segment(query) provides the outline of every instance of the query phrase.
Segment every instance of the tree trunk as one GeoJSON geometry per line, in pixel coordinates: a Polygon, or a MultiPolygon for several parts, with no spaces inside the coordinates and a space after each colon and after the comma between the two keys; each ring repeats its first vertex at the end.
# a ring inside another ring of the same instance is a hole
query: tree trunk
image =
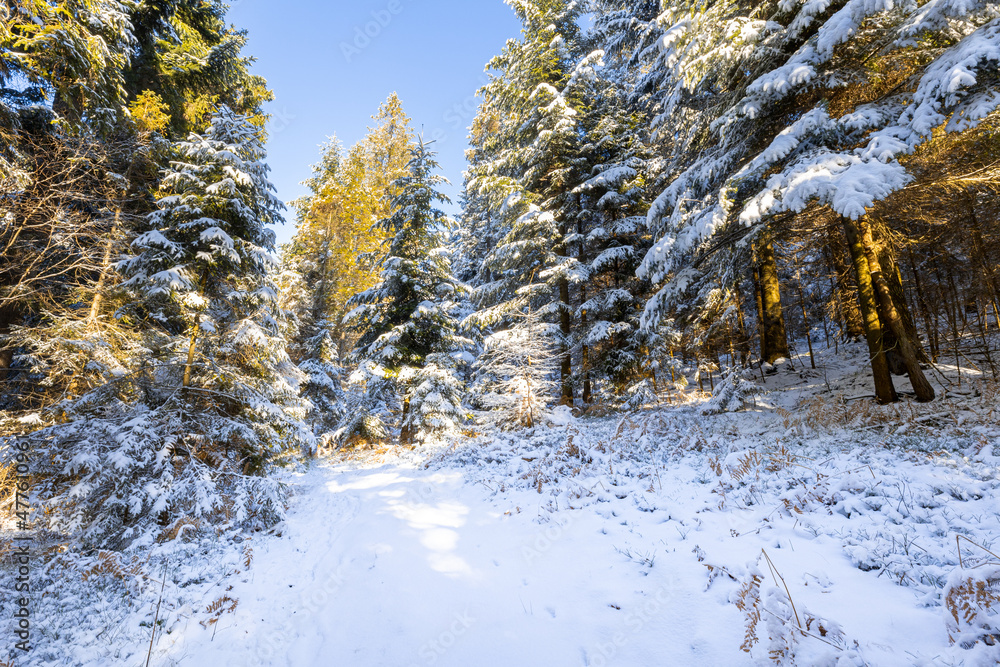
{"type": "Polygon", "coordinates": [[[945,318],[952,331],[952,340],[953,346],[952,350],[954,354],[956,367],[958,371],[958,384],[960,387],[962,382],[961,367],[961,361],[959,345],[960,337],[957,324],[957,315],[954,307],[955,303],[955,299],[949,298],[945,291],[945,280],[941,272],[941,268],[935,256],[933,262],[933,266],[937,284],[937,292],[938,302],[945,304],[945,318]]]}
{"type": "Polygon", "coordinates": [[[95,290],[95,292],[87,322],[87,330],[92,331],[96,328],[104,296],[103,294],[111,268],[111,255],[114,244],[114,239],[119,228],[121,211],[120,208],[116,208],[113,225],[110,233],[107,239],[107,243],[102,261],[101,272],[95,290]]]}
{"type": "Polygon", "coordinates": [[[560,403],[572,406],[574,401],[572,377],[572,370],[571,349],[569,344],[572,331],[571,330],[569,284],[566,279],[562,279],[558,282],[560,303],[560,327],[563,338],[563,353],[561,367],[562,397],[560,403]]]}
{"type": "Polygon", "coordinates": [[[920,356],[917,351],[919,343],[912,340],[906,326],[902,315],[894,302],[892,291],[881,264],[879,254],[876,250],[870,226],[865,218],[861,218],[856,224],[862,234],[860,239],[868,261],[871,278],[875,293],[890,330],[895,334],[901,355],[918,401],[929,402],[935,398],[935,392],[920,367],[920,356]]]}
{"type": "Polygon", "coordinates": [[[799,274],[796,275],[796,283],[803,320],[803,324],[806,334],[811,367],[812,369],[816,369],[815,357],[811,337],[811,324],[809,319],[804,297],[804,293],[802,286],[801,278],[799,274]]]}
{"type": "Polygon", "coordinates": [[[782,308],[776,260],[772,242],[762,245],[758,250],[761,301],[763,318],[762,355],[765,362],[772,363],[780,358],[790,358],[790,354],[782,308]]]}
{"type": "MultiPolygon", "coordinates": [[[[20,320],[21,314],[16,306],[8,306],[6,307],[0,307],[0,339],[9,332],[11,326],[20,320]]],[[[13,363],[14,349],[7,346],[7,348],[0,348],[0,383],[5,383],[9,377],[13,363]]],[[[6,393],[6,386],[0,386],[0,392],[6,393]]]]}
{"type": "MultiPolygon", "coordinates": [[[[589,404],[592,399],[592,385],[589,372],[590,368],[589,347],[583,343],[581,354],[581,369],[583,373],[583,390],[582,399],[585,404],[589,404]]],[[[580,315],[581,319],[581,331],[586,332],[587,315],[586,310],[582,310],[580,315]]],[[[581,301],[586,303],[586,291],[584,287],[581,294],[581,301]]]]}
{"type": "Polygon", "coordinates": [[[971,227],[973,244],[988,287],[994,311],[1000,319],[1000,281],[997,276],[995,266],[997,261],[992,261],[987,257],[986,244],[982,231],[981,225],[975,213],[974,203],[970,203],[970,211],[971,227]]]}
{"type": "Polygon", "coordinates": [[[766,345],[766,334],[764,326],[764,319],[763,302],[759,274],[759,270],[755,267],[752,274],[752,279],[755,301],[757,316],[757,328],[761,353],[761,359],[764,361],[766,345]]]}
{"type": "Polygon", "coordinates": [[[740,355],[740,366],[744,367],[747,365],[750,354],[750,341],[746,326],[741,290],[738,285],[735,290],[734,298],[737,309],[738,321],[738,334],[739,338],[736,348],[740,355]]]}
{"type": "Polygon", "coordinates": [[[933,322],[924,292],[920,274],[917,269],[915,258],[911,247],[907,247],[909,264],[913,277],[916,293],[918,306],[921,314],[927,334],[932,359],[935,363],[939,353],[937,348],[937,344],[933,322]]]}
{"type": "MultiPolygon", "coordinates": [[[[583,342],[581,352],[581,369],[583,377],[583,389],[582,400],[584,404],[589,404],[592,400],[592,384],[590,374],[590,351],[588,346],[583,342]]],[[[589,260],[586,242],[581,242],[579,251],[578,260],[581,265],[586,265],[589,260]]],[[[581,309],[580,320],[580,330],[585,337],[587,329],[587,313],[585,309],[581,309]]],[[[580,303],[584,305],[587,301],[587,293],[586,286],[582,285],[580,296],[580,303]]],[[[577,228],[577,232],[584,238],[585,225],[582,218],[579,218],[577,228]]]]}
{"type": "MultiPolygon", "coordinates": [[[[13,356],[14,350],[11,348],[7,348],[0,350],[0,383],[5,383],[9,376],[11,367],[13,362],[13,356]]],[[[0,387],[0,391],[6,392],[6,388],[1,386],[0,387]]]]}
{"type": "Polygon", "coordinates": [[[884,404],[895,402],[898,400],[883,348],[883,334],[867,259],[861,241],[859,230],[855,222],[847,218],[842,218],[848,246],[854,266],[860,312],[863,319],[866,339],[868,345],[877,401],[884,404]]]}
{"type": "Polygon", "coordinates": [[[412,443],[415,435],[411,427],[407,422],[410,410],[410,402],[409,398],[405,398],[403,402],[402,418],[401,422],[400,441],[401,444],[408,445],[412,443]]]}
{"type": "Polygon", "coordinates": [[[196,353],[197,335],[200,324],[200,315],[192,332],[189,342],[187,357],[183,375],[182,385],[185,389],[190,386],[193,365],[196,353]]]}
{"type": "Polygon", "coordinates": [[[892,302],[900,316],[907,335],[914,346],[918,360],[922,363],[929,363],[929,359],[922,345],[919,333],[908,302],[900,268],[891,249],[885,247],[877,255],[892,298],[892,302]]]}
{"type": "Polygon", "coordinates": [[[858,300],[854,298],[853,287],[850,283],[850,267],[843,258],[851,253],[846,248],[842,248],[844,239],[832,231],[828,235],[829,246],[828,257],[836,279],[837,293],[837,299],[844,325],[844,334],[853,341],[865,336],[865,329],[862,315],[858,305],[858,300]]]}
{"type": "MultiPolygon", "coordinates": [[[[202,318],[201,311],[197,315],[193,329],[190,337],[187,358],[183,374],[182,387],[186,388],[190,386],[193,365],[196,354],[196,348],[200,326],[200,322],[202,318]]],[[[208,277],[207,271],[202,277],[199,295],[203,296],[206,289],[208,277]]]]}
{"type": "Polygon", "coordinates": [[[906,375],[907,370],[901,353],[899,340],[893,330],[887,326],[888,319],[888,315],[885,310],[883,303],[876,293],[876,306],[879,319],[883,326],[882,332],[883,340],[882,345],[890,371],[893,375],[900,376],[906,375]]]}

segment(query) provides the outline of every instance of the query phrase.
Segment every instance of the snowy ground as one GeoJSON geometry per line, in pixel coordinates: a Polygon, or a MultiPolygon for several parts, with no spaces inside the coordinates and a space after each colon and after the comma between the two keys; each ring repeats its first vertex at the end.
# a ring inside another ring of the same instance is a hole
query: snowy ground
{"type": "MultiPolygon", "coordinates": [[[[740,625],[735,611],[699,603],[705,570],[687,553],[651,569],[615,551],[635,541],[639,510],[628,506],[554,516],[539,507],[538,494],[521,494],[509,514],[491,500],[487,488],[466,483],[459,471],[428,471],[392,464],[355,470],[322,467],[303,478],[304,494],[283,535],[257,551],[252,576],[235,585],[229,596],[241,599],[240,607],[211,631],[188,627],[160,645],[165,657],[185,665],[289,664],[294,665],[554,665],[615,664],[733,664],[732,642],[739,643],[740,625]],[[731,631],[719,633],[717,613],[732,617],[731,631]]],[[[660,515],[655,522],[666,541],[679,540],[660,515]]]]}
{"type": "MultiPolygon", "coordinates": [[[[976,640],[972,626],[956,627],[943,594],[969,577],[982,576],[986,591],[1000,592],[993,566],[1000,527],[996,395],[976,395],[969,380],[950,397],[931,406],[878,408],[854,397],[865,393],[861,376],[831,363],[825,371],[785,371],[768,381],[772,391],[749,412],[704,417],[695,402],[625,418],[574,420],[521,433],[464,441],[434,453],[394,452],[321,462],[286,476],[294,491],[287,520],[270,533],[245,541],[233,534],[207,545],[176,540],[159,613],[154,612],[162,582],[138,582],[129,613],[115,615],[114,585],[89,602],[92,612],[73,626],[51,622],[49,647],[38,653],[38,664],[145,665],[153,616],[159,622],[149,665],[284,665],[625,666],[766,664],[771,661],[809,665],[996,665],[1000,648],[976,640]]],[[[972,622],[1000,635],[1000,609],[982,606],[972,622]]]]}

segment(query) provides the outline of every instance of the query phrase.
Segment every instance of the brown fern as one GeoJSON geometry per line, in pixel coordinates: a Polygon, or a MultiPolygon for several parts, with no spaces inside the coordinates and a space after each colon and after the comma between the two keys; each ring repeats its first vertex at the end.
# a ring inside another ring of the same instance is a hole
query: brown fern
{"type": "Polygon", "coordinates": [[[744,640],[740,648],[744,651],[749,653],[753,647],[759,640],[756,630],[761,620],[761,600],[760,585],[763,578],[757,574],[751,574],[749,578],[743,582],[737,595],[736,606],[744,614],[746,627],[744,640]]]}
{"type": "Polygon", "coordinates": [[[207,606],[206,613],[216,616],[220,616],[225,613],[233,613],[237,607],[238,601],[231,598],[227,595],[224,595],[207,606]]]}
{"type": "Polygon", "coordinates": [[[96,563],[82,572],[82,581],[89,581],[96,577],[108,577],[121,581],[131,581],[142,572],[141,563],[135,558],[127,565],[123,565],[120,560],[121,554],[114,552],[101,550],[98,554],[96,563]]]}
{"type": "Polygon", "coordinates": [[[200,519],[185,516],[180,518],[161,532],[157,538],[157,542],[162,543],[168,542],[174,540],[181,534],[185,527],[190,526],[196,532],[202,527],[202,523],[200,519]]]}
{"type": "Polygon", "coordinates": [[[741,481],[752,473],[759,474],[758,469],[763,459],[761,455],[756,451],[750,451],[738,459],[736,468],[730,468],[730,474],[734,481],[741,481]]]}
{"type": "Polygon", "coordinates": [[[723,472],[723,468],[721,463],[718,457],[713,455],[708,457],[708,463],[710,468],[717,476],[721,477],[723,472]]]}
{"type": "Polygon", "coordinates": [[[219,598],[207,606],[206,613],[211,616],[207,619],[199,622],[201,625],[206,628],[216,624],[223,614],[234,613],[238,605],[238,600],[231,598],[227,595],[224,595],[219,598]]]}
{"type": "Polygon", "coordinates": [[[970,648],[980,641],[993,647],[1000,639],[1000,567],[995,567],[983,575],[970,575],[962,579],[961,583],[948,589],[945,598],[945,604],[955,623],[949,623],[949,638],[952,643],[960,642],[963,648],[970,648]]]}

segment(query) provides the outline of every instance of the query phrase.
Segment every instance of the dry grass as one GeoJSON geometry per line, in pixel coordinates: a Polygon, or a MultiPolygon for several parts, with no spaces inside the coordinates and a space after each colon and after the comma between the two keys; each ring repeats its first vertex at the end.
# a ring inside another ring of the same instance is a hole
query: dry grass
{"type": "Polygon", "coordinates": [[[784,428],[806,427],[818,431],[828,431],[840,428],[850,428],[858,430],[874,430],[907,427],[907,431],[932,434],[945,427],[954,428],[961,432],[975,426],[995,425],[1000,414],[1000,384],[990,381],[978,381],[961,394],[953,392],[927,404],[904,400],[894,404],[880,405],[870,398],[848,400],[843,397],[815,396],[804,399],[791,411],[779,408],[775,411],[782,417],[784,428]]]}

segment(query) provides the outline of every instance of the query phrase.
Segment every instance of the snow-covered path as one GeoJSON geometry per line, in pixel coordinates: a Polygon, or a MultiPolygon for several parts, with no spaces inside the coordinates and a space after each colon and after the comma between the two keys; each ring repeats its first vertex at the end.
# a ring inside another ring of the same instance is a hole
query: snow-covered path
{"type": "MultiPolygon", "coordinates": [[[[741,618],[732,606],[704,605],[704,568],[689,555],[667,564],[661,552],[653,569],[617,553],[623,534],[635,532],[628,517],[618,517],[615,510],[564,512],[549,517],[536,506],[513,506],[509,515],[497,509],[485,487],[466,484],[459,472],[430,472],[400,463],[372,469],[346,469],[320,465],[299,479],[296,499],[280,538],[266,537],[255,546],[253,567],[225,594],[239,602],[236,612],[223,615],[215,628],[202,629],[196,622],[157,643],[167,661],[185,665],[453,665],[733,665],[742,630],[741,618]]],[[[680,536],[661,516],[663,539],[680,536]]]]}
{"type": "Polygon", "coordinates": [[[104,566],[105,554],[56,574],[40,598],[45,644],[35,665],[138,666],[148,665],[189,667],[283,666],[639,667],[774,664],[837,666],[949,665],[971,667],[1000,664],[999,608],[970,601],[975,581],[996,589],[1000,535],[1000,436],[992,407],[970,391],[936,405],[876,408],[861,401],[839,400],[800,402],[802,394],[834,386],[841,396],[859,395],[851,375],[839,379],[805,371],[778,375],[765,405],[733,414],[705,416],[697,405],[680,405],[610,418],[552,420],[527,431],[497,431],[421,447],[337,452],[278,473],[292,491],[285,522],[252,537],[240,526],[200,533],[179,531],[150,548],[148,567],[134,578],[104,566]]]}
{"type": "Polygon", "coordinates": [[[941,591],[953,574],[967,576],[988,559],[1000,531],[1000,459],[983,436],[890,435],[812,434],[760,412],[706,421],[681,410],[622,422],[591,420],[459,443],[452,449],[380,454],[376,461],[316,462],[306,471],[285,475],[294,492],[286,520],[270,534],[252,538],[252,565],[235,565],[241,545],[219,544],[221,580],[185,574],[187,608],[173,606],[155,645],[153,664],[204,667],[259,665],[381,667],[435,665],[463,667],[640,667],[769,664],[768,656],[794,653],[797,665],[995,665],[997,650],[980,642],[970,651],[952,643],[941,591]],[[224,595],[228,600],[212,626],[207,609],[224,595]],[[964,570],[955,547],[958,535],[967,537],[964,570]],[[737,608],[742,599],[758,612],[747,636],[750,613],[737,608]]]}

